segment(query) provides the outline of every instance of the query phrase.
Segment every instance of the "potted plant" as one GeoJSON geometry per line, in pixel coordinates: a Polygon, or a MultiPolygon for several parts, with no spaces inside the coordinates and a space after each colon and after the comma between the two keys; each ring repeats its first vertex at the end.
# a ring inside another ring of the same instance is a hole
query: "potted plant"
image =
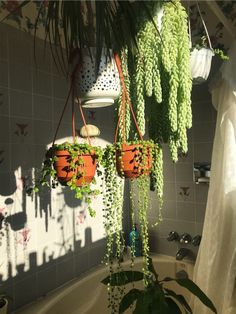
{"type": "Polygon", "coordinates": [[[149,262],[148,274],[138,271],[131,270],[129,271],[122,271],[114,273],[102,280],[102,283],[111,287],[117,287],[120,289],[129,284],[133,285],[132,289],[128,289],[128,292],[124,293],[122,297],[118,302],[119,314],[123,313],[133,305],[133,313],[148,314],[158,313],[159,314],[171,314],[192,313],[192,309],[186,300],[183,295],[178,294],[169,288],[166,284],[173,281],[188,290],[192,295],[196,297],[213,312],[217,314],[217,311],[213,303],[193,281],[189,279],[180,279],[164,278],[163,280],[159,280],[150,257],[149,262]],[[135,283],[143,280],[145,283],[144,289],[139,289],[135,287],[135,283]]]}
{"type": "Polygon", "coordinates": [[[214,49],[212,46],[211,40],[204,20],[198,3],[196,1],[196,6],[201,23],[203,27],[200,30],[192,48],[191,31],[191,18],[189,15],[190,35],[191,56],[190,59],[191,73],[193,81],[193,84],[200,84],[206,81],[209,75],[211,67],[212,59],[213,55],[218,55],[222,60],[226,60],[229,58],[225,54],[222,49],[214,49]]]}
{"type": "Polygon", "coordinates": [[[7,314],[8,301],[7,297],[8,298],[6,294],[0,294],[0,314],[7,314]]]}
{"type": "MultiPolygon", "coordinates": [[[[91,185],[97,183],[94,177],[97,169],[98,164],[102,158],[102,149],[91,145],[91,141],[88,132],[87,126],[80,101],[78,100],[80,110],[85,129],[87,133],[87,137],[88,143],[78,143],[76,137],[75,122],[74,101],[72,101],[72,123],[73,143],[66,142],[61,144],[55,144],[56,137],[69,99],[72,91],[72,99],[74,99],[73,86],[73,81],[57,127],[52,146],[47,150],[40,174],[40,175],[36,180],[34,187],[27,187],[27,193],[38,192],[41,186],[45,186],[55,188],[59,183],[65,186],[69,186],[71,190],[75,190],[75,197],[81,200],[84,199],[88,206],[88,209],[91,216],[95,216],[95,211],[91,208],[92,197],[98,194],[99,190],[91,188],[91,185]]],[[[100,175],[101,173],[98,169],[97,173],[100,175]]]]}

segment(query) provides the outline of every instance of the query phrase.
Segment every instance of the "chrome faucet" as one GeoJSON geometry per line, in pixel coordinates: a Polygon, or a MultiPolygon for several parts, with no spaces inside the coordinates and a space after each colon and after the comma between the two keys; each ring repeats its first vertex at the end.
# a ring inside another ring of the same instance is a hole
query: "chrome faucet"
{"type": "Polygon", "coordinates": [[[180,248],[176,254],[176,260],[183,260],[183,258],[188,257],[186,256],[191,257],[192,253],[191,250],[190,250],[186,248],[180,248]]]}
{"type": "Polygon", "coordinates": [[[169,241],[178,241],[179,239],[179,235],[176,231],[172,231],[168,234],[167,239],[169,241]]]}
{"type": "Polygon", "coordinates": [[[187,244],[191,243],[192,239],[191,235],[187,234],[189,233],[185,233],[181,235],[179,241],[179,242],[183,244],[187,244]]]}
{"type": "Polygon", "coordinates": [[[193,237],[192,240],[192,244],[195,246],[199,246],[201,241],[201,237],[202,239],[201,235],[197,235],[193,237]]]}

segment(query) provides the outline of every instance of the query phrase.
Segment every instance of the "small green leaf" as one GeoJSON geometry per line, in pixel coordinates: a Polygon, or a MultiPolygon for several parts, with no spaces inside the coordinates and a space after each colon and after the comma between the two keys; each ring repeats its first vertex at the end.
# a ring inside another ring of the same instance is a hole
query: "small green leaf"
{"type": "Polygon", "coordinates": [[[126,311],[139,297],[142,293],[142,291],[137,289],[133,289],[129,291],[122,299],[119,306],[119,313],[122,313],[126,311]]]}
{"type": "Polygon", "coordinates": [[[180,314],[182,313],[177,304],[170,298],[167,297],[165,298],[167,305],[168,303],[169,311],[168,313],[171,314],[180,314]]]}
{"type": "Polygon", "coordinates": [[[184,297],[184,296],[177,294],[173,291],[165,288],[165,290],[169,296],[170,296],[178,301],[185,309],[186,313],[188,313],[192,314],[192,310],[191,308],[184,297]]]}
{"type": "Polygon", "coordinates": [[[144,276],[145,275],[141,272],[135,271],[124,271],[122,272],[111,274],[111,276],[108,276],[104,279],[101,282],[106,285],[109,284],[112,286],[120,286],[125,285],[132,282],[137,281],[143,280],[144,276]]]}
{"type": "Polygon", "coordinates": [[[170,281],[174,281],[191,292],[194,295],[205,305],[210,309],[216,314],[217,314],[217,311],[213,303],[212,302],[206,295],[192,280],[188,279],[174,279],[166,277],[163,281],[167,282],[170,281]]]}

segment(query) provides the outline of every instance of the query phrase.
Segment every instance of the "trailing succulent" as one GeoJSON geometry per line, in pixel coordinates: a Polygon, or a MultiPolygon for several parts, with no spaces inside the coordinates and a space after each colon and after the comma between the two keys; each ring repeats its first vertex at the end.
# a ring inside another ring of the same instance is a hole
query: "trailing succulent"
{"type": "Polygon", "coordinates": [[[149,8],[152,13],[152,20],[149,16],[141,15],[139,21],[139,30],[136,37],[138,49],[134,59],[132,56],[133,52],[125,50],[121,53],[123,57],[122,67],[129,69],[123,73],[128,84],[130,96],[135,104],[135,108],[138,125],[143,135],[146,129],[145,121],[148,120],[149,137],[157,143],[168,143],[173,161],[177,162],[179,150],[187,153],[187,130],[192,126],[191,99],[191,91],[192,85],[190,69],[190,58],[189,39],[187,23],[187,15],[185,10],[179,0],[168,2],[164,2],[161,8],[159,2],[150,2],[149,8]],[[163,13],[161,20],[161,28],[156,22],[162,11],[163,13]],[[145,112],[148,112],[147,119],[145,117],[145,112]]]}
{"type": "Polygon", "coordinates": [[[119,314],[123,313],[132,306],[133,310],[133,313],[140,314],[179,314],[183,313],[190,314],[194,313],[183,295],[178,294],[166,286],[169,282],[174,282],[183,287],[196,297],[213,312],[217,314],[217,311],[213,303],[193,281],[189,279],[178,279],[166,278],[159,280],[151,259],[149,257],[148,275],[142,272],[133,270],[117,272],[103,279],[102,283],[111,287],[123,287],[132,283],[133,287],[127,293],[123,295],[119,305],[119,314]],[[144,279],[146,283],[144,289],[135,288],[135,282],[138,282],[144,279]]]}
{"type": "MultiPolygon", "coordinates": [[[[58,159],[55,152],[63,150],[68,151],[70,156],[68,160],[69,166],[69,171],[74,171],[71,179],[64,183],[60,182],[62,185],[66,185],[70,187],[75,193],[75,197],[80,200],[84,199],[88,206],[88,209],[91,216],[95,216],[95,211],[91,208],[92,197],[100,193],[100,191],[96,189],[92,189],[91,185],[96,183],[95,177],[90,184],[77,185],[77,179],[81,177],[83,174],[75,169],[84,163],[82,159],[81,160],[81,155],[93,155],[97,161],[98,165],[102,158],[102,149],[99,147],[95,147],[88,144],[70,143],[66,142],[61,144],[55,144],[47,150],[40,174],[40,176],[36,179],[35,186],[27,188],[27,193],[30,194],[33,192],[38,192],[41,187],[45,186],[51,188],[56,188],[59,183],[57,176],[57,172],[55,168],[55,163],[58,159]]],[[[97,174],[100,175],[101,171],[97,169],[97,174]]]]}

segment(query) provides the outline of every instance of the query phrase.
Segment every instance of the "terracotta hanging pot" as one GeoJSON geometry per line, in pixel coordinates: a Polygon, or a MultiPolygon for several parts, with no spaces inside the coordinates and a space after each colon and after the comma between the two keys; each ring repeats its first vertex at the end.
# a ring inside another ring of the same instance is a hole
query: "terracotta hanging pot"
{"type": "Polygon", "coordinates": [[[66,185],[67,182],[70,181],[73,175],[76,174],[77,178],[76,186],[83,186],[89,184],[93,179],[95,175],[96,169],[96,158],[95,154],[90,154],[78,155],[73,161],[73,163],[78,162],[75,169],[72,169],[70,165],[71,159],[71,154],[66,150],[59,150],[55,152],[55,156],[57,157],[57,161],[55,161],[54,166],[55,171],[56,169],[58,180],[62,185],[66,185]]]}
{"type": "Polygon", "coordinates": [[[120,149],[117,150],[116,157],[116,165],[118,173],[120,176],[131,179],[136,178],[142,175],[149,175],[151,171],[152,163],[152,154],[151,147],[147,146],[145,147],[141,144],[134,144],[130,145],[126,144],[122,144],[120,149]]]}

